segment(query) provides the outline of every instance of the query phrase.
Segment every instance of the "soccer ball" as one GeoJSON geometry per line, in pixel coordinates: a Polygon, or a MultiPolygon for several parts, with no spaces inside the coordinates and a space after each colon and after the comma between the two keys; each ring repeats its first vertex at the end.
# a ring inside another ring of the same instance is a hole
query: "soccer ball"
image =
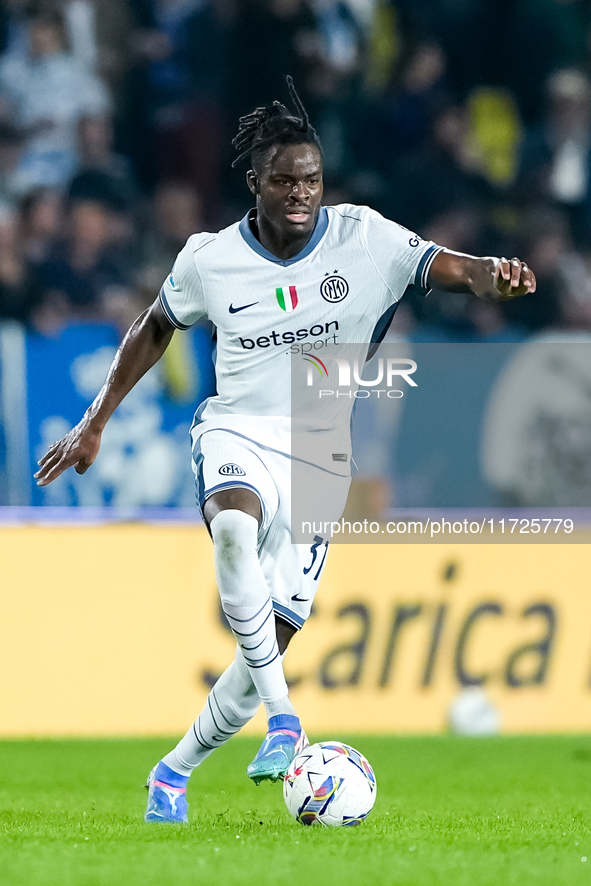
{"type": "Polygon", "coordinates": [[[376,781],[374,773],[368,761],[359,751],[338,741],[326,741],[309,746],[293,759],[284,780],[283,791],[287,807],[292,816],[303,825],[322,825],[334,827],[357,825],[370,813],[376,798],[376,781]]]}

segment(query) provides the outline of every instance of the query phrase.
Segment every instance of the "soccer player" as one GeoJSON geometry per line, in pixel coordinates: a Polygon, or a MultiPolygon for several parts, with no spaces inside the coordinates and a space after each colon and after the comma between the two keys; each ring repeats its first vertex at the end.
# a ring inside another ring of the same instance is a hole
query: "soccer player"
{"type": "MultiPolygon", "coordinates": [[[[191,235],[153,305],[133,324],[119,348],[102,389],[77,426],[49,448],[36,475],[39,485],[47,485],[72,465],[81,474],[95,461],[106,421],[133,386],[162,355],[176,329],[185,329],[205,317],[217,327],[216,369],[218,393],[199,407],[191,430],[193,459],[199,506],[213,541],[216,576],[223,609],[237,640],[236,657],[212,689],[202,712],[180,742],[150,773],[147,821],[187,822],[186,785],[192,770],[252,718],[262,700],[268,719],[268,734],[246,773],[255,782],[280,779],[307,739],[289,697],[281,659],[292,637],[309,615],[329,540],[307,545],[290,543],[290,352],[321,334],[333,342],[368,344],[382,339],[398,302],[409,286],[473,293],[480,298],[502,300],[535,291],[535,275],[519,259],[480,258],[449,252],[365,207],[349,205],[322,207],[322,148],[291,81],[287,79],[295,114],[277,101],[242,118],[234,144],[242,158],[251,158],[246,180],[257,206],[239,222],[219,232],[191,235]]],[[[338,519],[348,492],[350,466],[341,453],[333,470],[312,463],[309,468],[333,479],[334,520],[338,519]]]]}

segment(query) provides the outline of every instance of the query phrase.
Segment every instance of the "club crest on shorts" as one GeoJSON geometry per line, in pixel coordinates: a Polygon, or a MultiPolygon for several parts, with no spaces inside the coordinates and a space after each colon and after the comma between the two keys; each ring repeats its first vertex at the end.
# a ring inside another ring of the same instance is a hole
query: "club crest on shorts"
{"type": "Polygon", "coordinates": [[[227,463],[219,468],[219,473],[226,476],[245,476],[246,472],[238,465],[233,463],[227,463]]]}
{"type": "Polygon", "coordinates": [[[320,286],[320,291],[323,298],[330,303],[338,303],[345,299],[349,291],[349,286],[347,281],[342,277],[338,275],[333,275],[324,279],[320,286]]]}

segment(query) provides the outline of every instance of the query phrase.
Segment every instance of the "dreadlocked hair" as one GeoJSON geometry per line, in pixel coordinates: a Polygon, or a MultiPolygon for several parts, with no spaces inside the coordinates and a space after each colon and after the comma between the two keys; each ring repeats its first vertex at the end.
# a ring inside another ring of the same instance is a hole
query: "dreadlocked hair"
{"type": "Polygon", "coordinates": [[[275,100],[270,107],[258,107],[251,113],[239,119],[239,131],[231,142],[239,154],[231,165],[234,167],[248,156],[253,156],[255,160],[271,146],[277,144],[283,145],[308,143],[316,145],[322,157],[322,148],[316,130],[311,126],[308,115],[296,90],[291,76],[287,75],[286,80],[290,96],[296,111],[295,115],[291,114],[286,106],[275,100]]]}

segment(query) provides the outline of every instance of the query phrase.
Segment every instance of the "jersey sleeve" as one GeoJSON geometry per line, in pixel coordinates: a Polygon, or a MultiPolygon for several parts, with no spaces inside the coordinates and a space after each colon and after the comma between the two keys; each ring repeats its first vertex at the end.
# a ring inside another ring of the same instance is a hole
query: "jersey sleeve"
{"type": "Polygon", "coordinates": [[[390,291],[396,303],[410,287],[421,295],[427,295],[430,290],[428,283],[428,274],[434,258],[443,248],[430,241],[425,241],[413,232],[402,226],[385,218],[375,211],[367,209],[364,220],[364,232],[368,251],[372,261],[390,291]]]}
{"type": "Polygon", "coordinates": [[[178,255],[171,272],[165,281],[159,293],[159,298],[164,312],[171,323],[178,329],[185,330],[189,328],[198,320],[207,316],[207,312],[202,281],[195,262],[194,255],[199,248],[198,235],[192,235],[178,255]]]}

